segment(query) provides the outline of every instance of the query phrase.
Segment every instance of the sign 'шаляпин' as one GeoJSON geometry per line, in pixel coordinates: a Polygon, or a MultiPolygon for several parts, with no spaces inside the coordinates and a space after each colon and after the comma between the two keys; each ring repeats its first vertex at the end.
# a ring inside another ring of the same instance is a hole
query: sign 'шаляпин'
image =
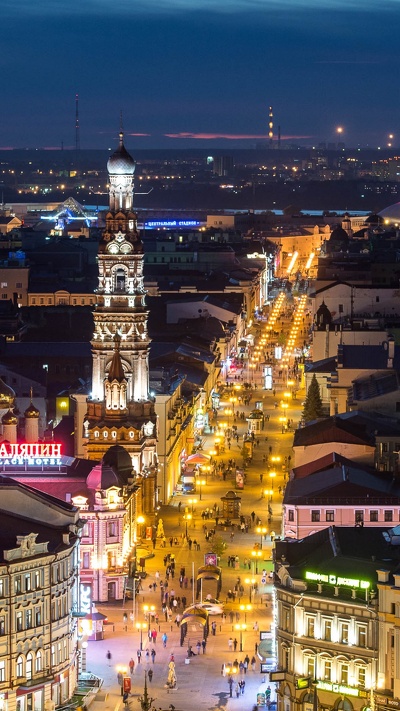
{"type": "Polygon", "coordinates": [[[31,465],[41,466],[44,465],[52,466],[61,464],[61,444],[51,443],[14,443],[2,442],[0,445],[0,466],[31,465]]]}

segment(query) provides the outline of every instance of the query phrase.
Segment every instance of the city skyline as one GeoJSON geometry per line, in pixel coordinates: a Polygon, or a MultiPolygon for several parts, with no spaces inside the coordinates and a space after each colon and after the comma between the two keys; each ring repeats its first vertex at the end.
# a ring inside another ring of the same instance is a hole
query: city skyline
{"type": "Polygon", "coordinates": [[[397,115],[400,99],[391,89],[395,85],[399,51],[393,39],[399,26],[398,0],[388,0],[378,7],[371,2],[332,0],[284,0],[267,4],[258,0],[222,0],[218,5],[208,0],[139,0],[133,4],[125,1],[93,0],[52,3],[44,0],[34,5],[26,2],[4,4],[3,15],[9,30],[5,37],[2,60],[3,78],[7,78],[9,99],[1,120],[0,147],[72,147],[75,143],[75,93],[79,94],[80,122],[80,143],[82,148],[113,148],[119,127],[119,112],[123,112],[125,132],[133,148],[230,146],[243,147],[268,139],[268,106],[273,105],[275,139],[280,125],[282,141],[307,145],[342,140],[348,145],[397,146],[397,115]],[[337,126],[344,127],[339,137],[337,126]]]}

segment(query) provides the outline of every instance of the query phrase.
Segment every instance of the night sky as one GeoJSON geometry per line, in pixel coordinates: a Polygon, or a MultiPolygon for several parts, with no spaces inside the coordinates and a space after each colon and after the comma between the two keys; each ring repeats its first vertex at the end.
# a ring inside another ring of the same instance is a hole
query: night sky
{"type": "Polygon", "coordinates": [[[338,139],[334,129],[342,125],[345,145],[387,146],[389,132],[395,134],[393,145],[400,146],[399,38],[400,22],[400,0],[19,0],[1,0],[2,30],[0,61],[2,72],[2,107],[0,117],[0,147],[48,147],[73,146],[75,141],[75,93],[79,94],[81,148],[106,148],[115,145],[121,109],[128,148],[171,147],[250,146],[267,136],[268,104],[273,106],[275,128],[280,124],[283,139],[306,146],[338,139]]]}

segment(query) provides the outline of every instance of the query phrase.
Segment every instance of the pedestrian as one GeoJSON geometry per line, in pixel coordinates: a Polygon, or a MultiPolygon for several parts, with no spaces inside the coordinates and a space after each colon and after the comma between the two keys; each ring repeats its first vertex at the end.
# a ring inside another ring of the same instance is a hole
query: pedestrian
{"type": "Polygon", "coordinates": [[[196,644],[197,652],[198,656],[200,654],[201,648],[201,642],[198,640],[196,644]]]}
{"type": "Polygon", "coordinates": [[[131,676],[134,672],[135,663],[132,657],[129,662],[129,667],[131,676]]]}
{"type": "Polygon", "coordinates": [[[146,659],[146,663],[149,663],[150,657],[150,653],[149,649],[146,649],[145,654],[146,659]]]}
{"type": "Polygon", "coordinates": [[[168,637],[166,633],[164,632],[162,636],[162,639],[163,647],[166,648],[168,637]]]}
{"type": "Polygon", "coordinates": [[[237,649],[237,647],[238,643],[237,638],[234,638],[233,643],[233,647],[235,652],[237,649]]]}
{"type": "Polygon", "coordinates": [[[206,646],[206,641],[203,637],[202,643],[201,641],[203,652],[203,654],[205,654],[206,646]]]}
{"type": "Polygon", "coordinates": [[[216,634],[216,629],[217,625],[215,621],[213,621],[211,626],[212,630],[212,635],[215,636],[216,634]]]}
{"type": "Polygon", "coordinates": [[[252,671],[254,671],[255,673],[256,669],[256,659],[254,655],[251,660],[251,663],[252,671]]]}
{"type": "Polygon", "coordinates": [[[137,659],[139,665],[141,663],[141,659],[142,653],[140,649],[138,649],[137,652],[137,659]]]}
{"type": "Polygon", "coordinates": [[[112,655],[110,651],[111,650],[108,650],[106,656],[106,657],[108,661],[108,666],[111,666],[111,663],[112,655]]]}
{"type": "Polygon", "coordinates": [[[156,652],[154,648],[151,649],[151,653],[152,663],[154,664],[155,662],[156,652]]]}
{"type": "Polygon", "coordinates": [[[238,682],[235,687],[235,693],[237,698],[239,698],[240,694],[240,690],[238,682]]]}
{"type": "Polygon", "coordinates": [[[232,651],[234,646],[234,642],[231,636],[228,640],[228,647],[229,651],[232,651]]]}
{"type": "Polygon", "coordinates": [[[147,675],[150,683],[151,681],[152,683],[153,674],[153,670],[151,669],[150,668],[147,675]]]}

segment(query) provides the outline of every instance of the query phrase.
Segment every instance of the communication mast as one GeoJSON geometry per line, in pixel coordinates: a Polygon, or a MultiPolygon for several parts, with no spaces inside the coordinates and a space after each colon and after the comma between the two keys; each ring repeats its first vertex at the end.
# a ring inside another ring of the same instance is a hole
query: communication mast
{"type": "Polygon", "coordinates": [[[79,96],[80,95],[76,94],[75,101],[75,109],[76,107],[75,116],[75,147],[76,151],[80,151],[80,138],[79,117],[79,96]]]}
{"type": "Polygon", "coordinates": [[[273,111],[272,106],[269,106],[269,119],[268,128],[269,146],[272,147],[273,143],[273,111]]]}

